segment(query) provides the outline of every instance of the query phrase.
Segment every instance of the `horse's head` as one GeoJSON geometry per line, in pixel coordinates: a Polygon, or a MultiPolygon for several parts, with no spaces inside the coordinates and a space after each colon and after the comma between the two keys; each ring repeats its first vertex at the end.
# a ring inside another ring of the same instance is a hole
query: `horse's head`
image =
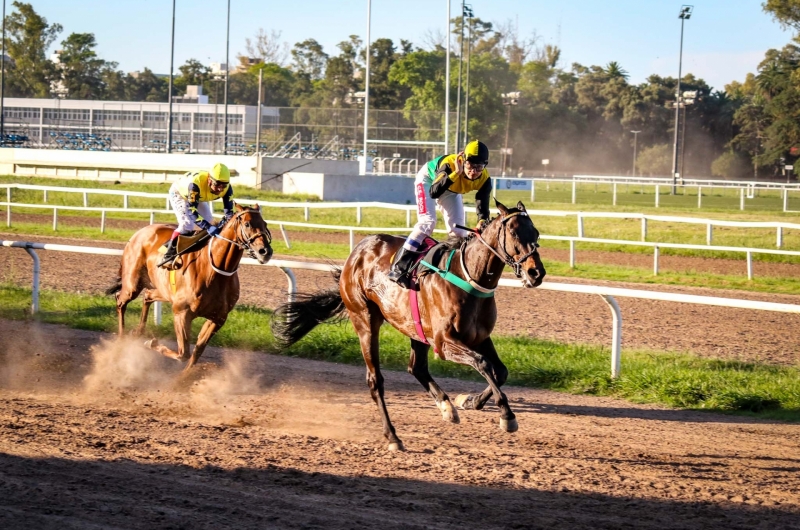
{"type": "Polygon", "coordinates": [[[273,252],[271,245],[272,237],[258,205],[251,208],[235,204],[236,212],[224,226],[222,235],[234,241],[241,247],[247,251],[250,257],[265,265],[271,259],[273,252]],[[228,232],[227,236],[224,232],[228,232]]]}
{"type": "Polygon", "coordinates": [[[499,255],[514,272],[516,276],[522,280],[525,287],[538,287],[542,282],[546,273],[538,251],[540,234],[529,217],[522,202],[518,202],[516,208],[507,208],[502,203],[495,201],[497,207],[500,213],[483,231],[486,235],[485,239],[494,238],[499,255]]]}

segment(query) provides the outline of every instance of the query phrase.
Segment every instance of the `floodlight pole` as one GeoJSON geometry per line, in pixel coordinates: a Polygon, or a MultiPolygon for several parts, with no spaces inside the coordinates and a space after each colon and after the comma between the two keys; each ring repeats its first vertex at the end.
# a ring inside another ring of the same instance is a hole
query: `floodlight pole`
{"type": "Polygon", "coordinates": [[[224,112],[225,116],[224,131],[224,137],[223,154],[227,155],[228,143],[228,92],[230,68],[229,61],[229,46],[230,24],[230,0],[227,1],[227,19],[226,42],[226,70],[225,77],[224,100],[224,112]]]}
{"type": "Polygon", "coordinates": [[[463,146],[465,147],[469,140],[468,129],[469,101],[470,83],[470,71],[472,30],[471,21],[473,14],[471,7],[467,10],[468,16],[468,20],[469,26],[468,31],[467,54],[467,66],[465,92],[464,128],[464,135],[463,146]]]}
{"type": "Polygon", "coordinates": [[[369,102],[370,61],[370,40],[371,18],[371,0],[367,0],[367,21],[366,44],[365,82],[364,113],[363,150],[364,164],[363,166],[365,175],[367,171],[368,118],[369,102]]]}
{"type": "MultiPolygon", "coordinates": [[[[4,130],[4,95],[5,73],[5,58],[6,54],[5,43],[5,27],[6,29],[5,18],[6,2],[3,0],[2,15],[3,18],[2,23],[2,57],[0,57],[0,143],[4,143],[5,139],[4,130]]],[[[40,142],[43,140],[40,136],[40,142]]]]}
{"type": "Polygon", "coordinates": [[[446,0],[447,6],[446,13],[447,17],[446,26],[446,48],[447,52],[446,59],[446,72],[445,95],[445,108],[444,153],[445,155],[449,153],[449,126],[450,118],[449,114],[450,108],[450,26],[451,4],[451,0],[446,0]]]}
{"type": "Polygon", "coordinates": [[[636,130],[638,131],[629,131],[634,134],[634,140],[633,159],[633,163],[632,176],[635,177],[636,175],[636,165],[637,143],[637,135],[642,131],[636,130]]]}
{"type": "Polygon", "coordinates": [[[257,120],[256,143],[255,153],[260,156],[260,141],[262,125],[262,98],[263,76],[263,67],[259,69],[258,101],[257,108],[257,120]]]}
{"type": "Polygon", "coordinates": [[[168,113],[167,136],[167,140],[166,153],[172,153],[172,132],[173,124],[172,103],[173,81],[174,55],[175,18],[175,14],[176,0],[173,0],[171,40],[171,53],[169,78],[168,95],[168,113]]]}
{"type": "Polygon", "coordinates": [[[459,67],[457,97],[456,122],[455,142],[454,149],[455,153],[459,151],[460,142],[461,112],[461,101],[462,79],[464,45],[464,10],[465,0],[462,1],[460,40],[459,67]]]}
{"type": "Polygon", "coordinates": [[[679,59],[679,67],[677,83],[675,107],[675,115],[674,138],[672,168],[672,188],[671,192],[674,196],[677,191],[678,151],[679,123],[680,117],[682,62],[682,55],[684,28],[684,24],[685,20],[689,19],[692,13],[693,6],[689,6],[683,5],[678,17],[681,19],[681,29],[679,59]]]}

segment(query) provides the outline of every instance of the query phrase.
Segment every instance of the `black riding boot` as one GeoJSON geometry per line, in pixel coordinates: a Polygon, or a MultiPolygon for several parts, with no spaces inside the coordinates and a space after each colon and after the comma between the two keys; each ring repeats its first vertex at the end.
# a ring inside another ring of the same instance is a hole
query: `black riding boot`
{"type": "Polygon", "coordinates": [[[158,264],[159,267],[163,266],[172,262],[176,258],[177,252],[177,237],[170,240],[167,244],[167,249],[162,259],[158,264]]]}
{"type": "Polygon", "coordinates": [[[388,274],[388,278],[402,286],[408,288],[410,280],[409,269],[419,254],[408,250],[403,247],[401,247],[396,254],[390,271],[388,274]]]}

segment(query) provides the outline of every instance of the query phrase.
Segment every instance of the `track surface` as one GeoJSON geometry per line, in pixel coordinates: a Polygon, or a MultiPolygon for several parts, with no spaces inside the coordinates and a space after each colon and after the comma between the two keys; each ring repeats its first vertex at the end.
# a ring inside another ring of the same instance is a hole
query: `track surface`
{"type": "MultiPolygon", "coordinates": [[[[387,373],[387,403],[406,453],[387,453],[377,412],[369,397],[362,368],[211,348],[191,376],[181,376],[179,364],[142,349],[138,342],[115,342],[113,336],[33,323],[0,320],[0,528],[221,528],[373,528],[800,528],[800,425],[663,409],[606,399],[511,387],[506,390],[521,427],[515,435],[500,432],[496,407],[462,412],[459,426],[443,422],[433,403],[409,374],[387,373]]],[[[796,365],[800,351],[796,317],[777,314],[622,299],[625,345],[686,349],[702,355],[745,358],[796,365]]],[[[608,344],[611,321],[603,302],[586,296],[508,289],[498,295],[502,310],[498,332],[608,344]]],[[[42,287],[95,292],[107,285],[116,269],[116,260],[42,251],[42,287]]],[[[243,302],[271,306],[285,298],[285,279],[275,269],[250,269],[243,273],[243,302]]],[[[23,251],[2,249],[0,263],[5,279],[27,285],[31,260],[23,251]]],[[[439,381],[450,395],[482,389],[479,384],[443,379],[439,381]]],[[[302,275],[301,289],[330,286],[327,275],[302,275]]],[[[796,297],[755,296],[759,299],[797,303],[796,297]]]]}

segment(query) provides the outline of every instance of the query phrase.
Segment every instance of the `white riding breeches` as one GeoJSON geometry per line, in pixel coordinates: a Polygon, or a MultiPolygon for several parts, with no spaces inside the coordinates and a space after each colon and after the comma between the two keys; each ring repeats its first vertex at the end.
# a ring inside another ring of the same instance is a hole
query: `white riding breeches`
{"type": "MultiPolygon", "coordinates": [[[[178,192],[174,183],[169,190],[169,200],[176,215],[178,226],[177,230],[182,234],[187,234],[193,232],[197,227],[195,217],[191,212],[188,201],[178,192]]],[[[213,220],[213,211],[210,202],[198,202],[197,211],[200,217],[208,221],[213,220]]]]}
{"type": "Polygon", "coordinates": [[[449,235],[464,237],[469,233],[461,229],[456,228],[456,224],[465,225],[465,213],[461,195],[447,190],[437,199],[430,198],[430,190],[433,180],[428,173],[427,167],[423,167],[417,174],[414,182],[414,186],[417,209],[417,222],[403,246],[408,250],[416,250],[425,238],[433,233],[437,221],[436,208],[441,209],[443,218],[449,235]]]}

